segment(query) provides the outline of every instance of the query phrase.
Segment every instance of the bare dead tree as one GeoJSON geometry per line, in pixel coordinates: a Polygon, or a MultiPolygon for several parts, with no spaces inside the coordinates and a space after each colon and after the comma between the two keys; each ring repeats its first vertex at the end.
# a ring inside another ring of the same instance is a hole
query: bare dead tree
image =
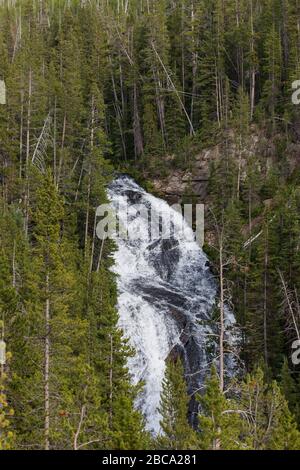
{"type": "Polygon", "coordinates": [[[189,115],[181,98],[179,93],[172,80],[170,75],[157,50],[153,41],[152,40],[151,44],[153,51],[154,49],[155,54],[157,57],[159,62],[162,67],[165,74],[171,86],[177,97],[181,107],[188,121],[190,128],[191,135],[195,136],[195,133],[194,128],[189,115]]]}
{"type": "Polygon", "coordinates": [[[279,276],[281,281],[284,298],[283,307],[286,314],[286,331],[293,341],[295,338],[300,342],[300,308],[297,290],[296,289],[292,290],[289,289],[285,280],[282,272],[278,269],[279,276]]]}

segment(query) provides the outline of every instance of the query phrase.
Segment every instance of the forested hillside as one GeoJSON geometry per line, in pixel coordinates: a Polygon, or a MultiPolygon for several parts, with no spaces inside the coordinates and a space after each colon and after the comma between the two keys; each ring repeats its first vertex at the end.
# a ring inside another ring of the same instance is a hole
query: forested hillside
{"type": "Polygon", "coordinates": [[[295,449],[300,449],[299,365],[292,361],[292,345],[300,336],[300,106],[292,102],[293,83],[300,78],[300,0],[1,0],[0,5],[0,79],[6,83],[6,104],[0,104],[0,337],[7,346],[6,362],[0,370],[0,449],[295,449]],[[168,361],[161,402],[162,432],[159,436],[148,435],[143,416],[133,405],[142,385],[132,386],[126,360],[133,352],[118,325],[116,278],[112,272],[114,242],[97,240],[95,230],[97,205],[107,201],[106,188],[116,172],[127,172],[147,186],[178,169],[187,170],[197,177],[196,156],[205,149],[219,145],[219,158],[209,162],[205,248],[220,286],[215,315],[221,348],[199,399],[198,429],[191,428],[187,418],[188,399],[181,360],[168,361]],[[223,383],[218,363],[227,342],[222,335],[224,303],[232,307],[241,331],[238,352],[242,366],[233,383],[223,383]],[[253,135],[258,142],[253,151],[253,135]]]}

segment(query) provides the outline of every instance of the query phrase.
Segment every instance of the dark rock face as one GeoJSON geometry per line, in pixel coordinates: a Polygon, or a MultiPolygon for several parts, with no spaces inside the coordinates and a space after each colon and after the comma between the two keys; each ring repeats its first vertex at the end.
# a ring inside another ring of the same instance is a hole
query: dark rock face
{"type": "Polygon", "coordinates": [[[127,197],[130,203],[133,204],[139,204],[141,200],[142,196],[139,192],[131,190],[126,190],[128,191],[124,191],[124,193],[127,197]]]}
{"type": "Polygon", "coordinates": [[[183,361],[188,391],[191,398],[189,403],[188,416],[191,425],[196,429],[198,425],[199,402],[197,400],[197,390],[200,395],[200,385],[204,380],[206,372],[201,365],[205,359],[201,353],[199,356],[199,347],[195,341],[195,337],[187,335],[183,339],[182,344],[176,344],[169,354],[169,360],[175,360],[179,357],[183,361]]]}
{"type": "Polygon", "coordinates": [[[136,282],[135,285],[139,290],[142,296],[153,303],[161,305],[161,301],[172,309],[174,307],[179,307],[183,312],[186,305],[186,299],[179,293],[174,292],[174,291],[169,289],[163,285],[159,286],[150,285],[149,280],[147,285],[145,285],[141,282],[136,282]]]}
{"type": "MultiPolygon", "coordinates": [[[[157,193],[172,204],[180,202],[192,196],[196,197],[199,202],[206,203],[209,199],[209,181],[211,174],[212,164],[217,164],[224,155],[224,143],[219,143],[211,147],[201,150],[198,154],[194,155],[191,164],[187,170],[179,170],[175,165],[170,166],[167,176],[160,176],[153,178],[152,183],[157,193]]],[[[241,177],[243,180],[246,176],[246,169],[247,163],[252,155],[261,155],[261,164],[267,168],[273,165],[276,160],[276,146],[274,142],[271,143],[263,129],[258,128],[256,125],[251,125],[251,132],[247,139],[241,162],[241,177]]],[[[294,169],[299,167],[299,160],[300,146],[297,142],[296,144],[289,144],[286,154],[287,159],[286,166],[287,173],[291,175],[294,169]]],[[[226,141],[226,147],[230,152],[232,158],[238,162],[240,158],[240,154],[237,142],[237,137],[232,128],[228,133],[226,141]]],[[[299,117],[293,127],[297,140],[299,140],[300,130],[300,119],[299,117]]],[[[174,157],[169,158],[170,162],[174,157]]]]}
{"type": "Polygon", "coordinates": [[[178,240],[170,238],[172,239],[166,239],[158,240],[153,243],[149,246],[149,260],[150,264],[154,267],[162,279],[169,280],[173,273],[179,261],[180,257],[179,244],[178,240]]]}

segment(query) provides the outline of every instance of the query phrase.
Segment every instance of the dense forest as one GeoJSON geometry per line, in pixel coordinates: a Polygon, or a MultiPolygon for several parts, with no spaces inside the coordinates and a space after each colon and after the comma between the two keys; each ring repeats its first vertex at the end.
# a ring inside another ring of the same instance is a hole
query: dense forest
{"type": "Polygon", "coordinates": [[[299,365],[292,361],[293,343],[300,338],[300,107],[292,102],[293,83],[300,78],[300,0],[1,0],[0,5],[0,79],[6,83],[6,105],[0,105],[0,337],[7,347],[6,360],[0,370],[0,449],[210,449],[289,450],[300,449],[300,390],[299,365]],[[155,437],[145,430],[145,419],[134,405],[143,385],[132,385],[126,359],[135,354],[118,325],[116,278],[111,269],[115,245],[109,239],[103,243],[95,236],[96,206],[107,201],[106,187],[117,172],[128,172],[150,190],[156,180],[178,169],[194,171],[195,155],[218,144],[221,158],[210,162],[206,213],[206,242],[204,247],[220,286],[215,315],[221,348],[200,395],[198,425],[191,427],[187,414],[189,399],[180,358],[168,361],[161,399],[162,433],[155,437]],[[227,346],[224,334],[224,304],[231,306],[241,332],[237,348],[242,368],[233,381],[224,380],[221,358],[227,346]]]}

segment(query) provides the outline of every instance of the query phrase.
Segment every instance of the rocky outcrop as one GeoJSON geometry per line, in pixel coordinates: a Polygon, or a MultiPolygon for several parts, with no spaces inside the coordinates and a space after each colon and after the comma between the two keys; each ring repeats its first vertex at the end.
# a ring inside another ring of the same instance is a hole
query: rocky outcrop
{"type": "MultiPolygon", "coordinates": [[[[195,155],[190,169],[185,171],[176,169],[170,169],[167,176],[155,178],[152,182],[155,192],[170,203],[181,203],[184,197],[196,196],[198,200],[204,203],[207,202],[208,188],[208,183],[212,164],[223,158],[225,151],[236,160],[237,165],[240,165],[242,180],[246,175],[245,168],[248,160],[254,155],[258,157],[261,167],[262,172],[269,170],[277,159],[282,157],[278,157],[278,149],[283,138],[282,134],[269,139],[265,133],[253,125],[251,128],[251,132],[243,148],[240,149],[239,140],[236,134],[232,131],[228,132],[226,143],[224,141],[210,148],[205,149],[195,155]]],[[[290,143],[283,154],[286,161],[286,171],[287,175],[292,173],[295,169],[300,167],[300,143],[290,143]]]]}

